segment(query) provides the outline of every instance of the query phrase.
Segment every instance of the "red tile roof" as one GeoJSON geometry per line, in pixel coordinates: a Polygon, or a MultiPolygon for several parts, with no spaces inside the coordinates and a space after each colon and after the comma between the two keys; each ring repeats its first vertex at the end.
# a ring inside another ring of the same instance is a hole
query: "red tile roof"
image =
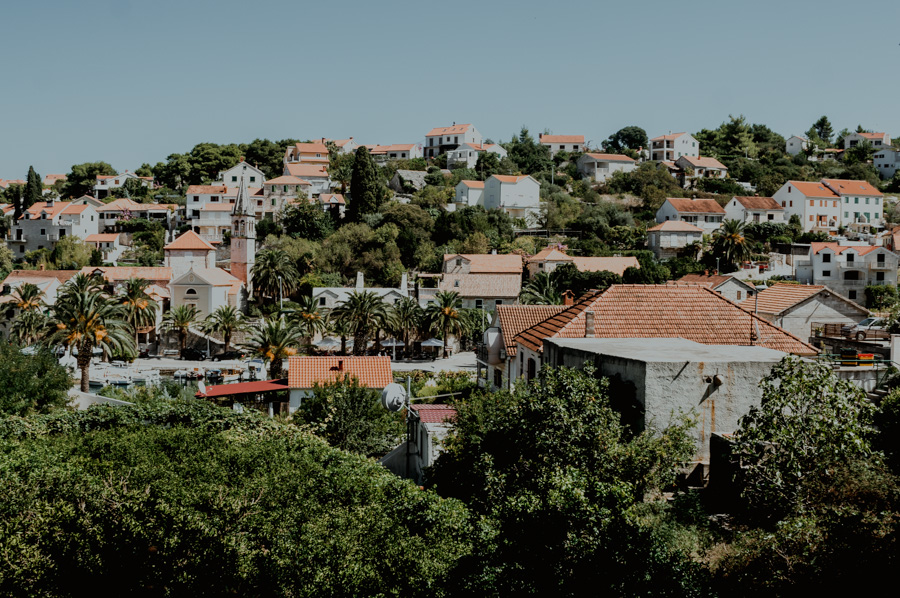
{"type": "Polygon", "coordinates": [[[669,141],[674,140],[681,136],[687,134],[684,132],[675,133],[666,135],[659,136],[651,139],[650,141],[661,141],[665,140],[669,141]]]}
{"type": "Polygon", "coordinates": [[[688,274],[675,281],[669,281],[672,283],[681,283],[696,284],[714,289],[728,281],[732,278],[732,276],[711,274],[688,274]]]}
{"type": "MultiPolygon", "coordinates": [[[[190,185],[186,191],[186,195],[196,195],[207,194],[216,195],[229,194],[229,188],[225,185],[190,185]]],[[[232,190],[235,195],[237,190],[236,188],[232,190]]]]}
{"type": "Polygon", "coordinates": [[[516,351],[515,337],[522,332],[558,314],[567,307],[561,305],[500,305],[495,308],[505,347],[508,355],[514,355],[516,351]]]}
{"type": "Polygon", "coordinates": [[[724,208],[718,204],[717,200],[711,199],[672,198],[665,200],[672,205],[678,213],[700,213],[725,214],[724,208]]]}
{"type": "Polygon", "coordinates": [[[457,413],[456,409],[450,405],[436,404],[411,404],[410,409],[419,416],[419,420],[423,423],[432,423],[436,424],[447,423],[451,423],[455,420],[457,413]]]}
{"type": "Polygon", "coordinates": [[[841,245],[836,242],[811,242],[811,250],[814,255],[827,248],[833,250],[836,254],[840,254],[852,248],[859,255],[865,255],[877,249],[882,248],[879,246],[851,246],[841,245]]]}
{"type": "Polygon", "coordinates": [[[800,355],[814,355],[819,351],[792,334],[777,327],[708,288],[694,285],[613,285],[604,292],[592,291],[580,299],[572,306],[553,317],[520,333],[516,338],[517,342],[534,351],[542,351],[543,340],[549,337],[576,338],[585,337],[585,311],[595,312],[595,338],[682,338],[703,344],[718,345],[755,345],[800,355]],[[758,329],[760,339],[754,338],[758,329]]]}
{"type": "Polygon", "coordinates": [[[82,274],[91,275],[95,272],[99,271],[105,280],[114,283],[126,280],[130,278],[141,278],[151,282],[159,282],[160,286],[167,287],[172,277],[172,269],[168,267],[99,267],[85,266],[78,272],[82,274]]]}
{"type": "Polygon", "coordinates": [[[539,137],[540,143],[574,144],[584,144],[584,135],[549,135],[541,134],[539,137]]]}
{"type": "Polygon", "coordinates": [[[779,283],[759,292],[756,296],[742,301],[741,306],[749,310],[754,310],[758,307],[759,312],[767,314],[778,314],[826,290],[825,285],[805,285],[779,283]]]}
{"type": "Polygon", "coordinates": [[[587,153],[585,155],[596,160],[605,161],[630,162],[635,162],[635,160],[628,156],[624,155],[601,153],[587,153]]]}
{"type": "Polygon", "coordinates": [[[318,142],[312,143],[296,143],[295,145],[288,148],[288,153],[293,148],[294,154],[309,153],[319,153],[328,156],[328,148],[324,143],[318,142]]]}
{"type": "Polygon", "coordinates": [[[381,389],[393,382],[390,358],[385,356],[338,356],[306,357],[295,356],[289,358],[288,367],[289,371],[288,380],[288,386],[292,389],[308,389],[313,387],[315,383],[323,384],[342,379],[346,376],[357,378],[362,386],[369,388],[381,389]]]}
{"type": "Polygon", "coordinates": [[[521,176],[503,175],[492,175],[492,177],[503,183],[517,183],[524,179],[532,177],[525,175],[521,176]]]}
{"type": "Polygon", "coordinates": [[[5,283],[10,283],[22,280],[27,281],[38,279],[56,278],[60,282],[66,282],[80,272],[77,270],[12,270],[3,281],[5,283]]]}
{"type": "Polygon", "coordinates": [[[835,192],[819,182],[789,181],[787,182],[794,186],[802,194],[807,197],[833,199],[840,197],[835,192]]]}
{"type": "Polygon", "coordinates": [[[194,395],[199,398],[214,398],[242,394],[253,394],[277,391],[283,391],[288,389],[286,382],[283,378],[278,380],[259,381],[207,386],[205,392],[198,392],[194,395]]]}
{"type": "Polygon", "coordinates": [[[727,167],[714,158],[710,157],[680,156],[682,157],[678,159],[683,159],[696,168],[727,170],[727,167]]]}
{"type": "Polygon", "coordinates": [[[265,186],[280,185],[290,185],[311,186],[311,183],[295,176],[288,175],[284,175],[265,182],[265,186]]]}
{"type": "Polygon", "coordinates": [[[302,179],[328,177],[327,169],[325,165],[314,163],[290,163],[285,165],[285,167],[289,175],[301,178],[302,179]]]}
{"type": "Polygon", "coordinates": [[[735,196],[733,199],[743,206],[744,208],[754,210],[774,210],[783,211],[784,209],[780,204],[770,197],[744,196],[735,196]]]}
{"type": "Polygon", "coordinates": [[[463,180],[459,182],[467,187],[471,188],[475,188],[484,189],[484,181],[479,181],[463,180]]]}
{"type": "Polygon", "coordinates": [[[550,261],[559,261],[572,262],[574,259],[555,247],[547,247],[536,254],[526,259],[527,263],[550,261]]]}
{"type": "Polygon", "coordinates": [[[85,239],[85,241],[90,243],[99,242],[111,242],[115,241],[119,238],[120,234],[118,233],[100,233],[88,235],[85,239]]]}
{"type": "Polygon", "coordinates": [[[177,238],[171,243],[165,246],[163,250],[203,250],[214,251],[215,249],[212,245],[203,239],[195,231],[187,231],[177,238]]]}
{"type": "Polygon", "coordinates": [[[426,134],[426,137],[441,136],[465,133],[472,125],[470,124],[461,124],[457,125],[453,125],[449,127],[440,127],[432,129],[429,133],[426,134]]]}
{"type": "Polygon", "coordinates": [[[579,257],[577,256],[573,258],[574,264],[579,271],[584,272],[594,272],[607,271],[622,276],[627,268],[632,267],[640,269],[640,265],[636,257],[631,256],[623,257],[612,256],[610,257],[579,257]]]}
{"type": "Polygon", "coordinates": [[[446,273],[438,286],[441,291],[457,292],[462,298],[483,299],[512,299],[517,298],[521,291],[522,279],[520,274],[482,274],[446,273]]]}
{"type": "Polygon", "coordinates": [[[696,226],[690,223],[679,221],[665,221],[646,230],[651,231],[676,232],[704,232],[702,228],[696,226]]]}
{"type": "Polygon", "coordinates": [[[860,180],[824,179],[821,181],[837,193],[841,195],[875,196],[880,197],[884,195],[881,192],[869,183],[868,181],[860,180]]]}
{"type": "Polygon", "coordinates": [[[19,219],[25,219],[25,213],[29,214],[33,217],[40,217],[41,213],[43,212],[47,213],[48,217],[51,219],[63,212],[71,205],[70,202],[58,201],[54,201],[52,206],[49,206],[49,202],[39,201],[41,202],[36,202],[20,215],[19,219]]]}
{"type": "Polygon", "coordinates": [[[377,145],[370,149],[370,154],[383,154],[391,152],[411,151],[417,144],[393,144],[383,146],[377,145]]]}
{"type": "Polygon", "coordinates": [[[867,139],[884,139],[886,134],[884,132],[876,133],[862,132],[857,134],[867,139]]]}
{"type": "Polygon", "coordinates": [[[326,204],[346,204],[345,200],[342,194],[320,194],[319,199],[319,203],[326,204]]]}

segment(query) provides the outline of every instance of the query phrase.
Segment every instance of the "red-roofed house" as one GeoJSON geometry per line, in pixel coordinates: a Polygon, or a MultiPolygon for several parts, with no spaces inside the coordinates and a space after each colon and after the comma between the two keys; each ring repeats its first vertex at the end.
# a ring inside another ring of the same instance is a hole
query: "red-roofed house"
{"type": "Polygon", "coordinates": [[[676,221],[690,223],[703,229],[705,233],[710,233],[718,229],[721,225],[725,215],[725,209],[713,199],[679,198],[667,198],[655,215],[657,223],[663,223],[669,221],[676,221]]]}
{"type": "Polygon", "coordinates": [[[756,291],[755,287],[730,275],[708,274],[688,274],[675,281],[670,281],[669,284],[695,284],[707,287],[717,292],[728,299],[738,303],[754,295],[756,291]]]}
{"type": "Polygon", "coordinates": [[[470,206],[484,205],[484,181],[461,180],[456,187],[455,203],[470,206]]]}
{"type": "Polygon", "coordinates": [[[576,162],[577,170],[583,177],[595,182],[605,182],[614,172],[632,172],[636,167],[636,161],[630,157],[625,155],[598,153],[584,153],[576,162]]]}
{"type": "Polygon", "coordinates": [[[869,316],[869,311],[855,302],[822,285],[804,285],[779,283],[760,291],[757,297],[745,301],[740,305],[749,310],[753,310],[772,323],[801,338],[810,338],[814,333],[814,327],[824,324],[854,324],[869,316]]]}
{"type": "Polygon", "coordinates": [[[772,196],[784,209],[786,219],[795,214],[799,216],[805,231],[835,231],[841,226],[859,229],[869,229],[873,227],[881,227],[883,222],[883,194],[866,181],[824,179],[820,182],[788,181],[772,196]]]}
{"type": "Polygon", "coordinates": [[[392,160],[408,160],[422,157],[422,148],[417,144],[394,144],[385,146],[377,145],[368,150],[374,161],[378,164],[384,164],[392,160]]]}
{"type": "Polygon", "coordinates": [[[841,197],[841,224],[856,231],[870,232],[872,227],[883,228],[883,194],[869,182],[862,180],[822,179],[822,183],[841,197]]]}
{"type": "Polygon", "coordinates": [[[94,207],[87,204],[78,204],[50,199],[48,201],[35,203],[22,214],[13,224],[7,241],[8,245],[17,257],[21,257],[27,252],[43,248],[52,249],[59,240],[67,236],[74,236],[83,240],[90,235],[98,233],[100,218],[94,207]]]}
{"type": "Polygon", "coordinates": [[[310,197],[312,187],[311,183],[303,179],[294,176],[286,175],[265,181],[264,188],[263,217],[266,215],[273,215],[282,210],[287,203],[298,198],[298,191],[310,197]]]}
{"type": "Polygon", "coordinates": [[[684,155],[675,160],[675,165],[681,169],[683,179],[683,186],[687,187],[697,180],[705,178],[715,178],[722,179],[726,177],[728,169],[724,165],[714,158],[710,157],[705,157],[684,155]]]}
{"type": "Polygon", "coordinates": [[[331,183],[327,168],[328,164],[327,161],[323,163],[312,162],[290,163],[285,164],[284,175],[296,177],[310,183],[311,185],[310,194],[315,195],[329,192],[331,183]]]}
{"type": "Polygon", "coordinates": [[[385,356],[295,356],[288,359],[288,386],[290,390],[290,400],[289,409],[292,414],[301,406],[302,399],[311,395],[314,386],[340,381],[346,378],[356,378],[361,386],[379,391],[393,382],[390,358],[385,356]]]}
{"type": "Polygon", "coordinates": [[[863,142],[867,142],[876,150],[886,147],[891,145],[891,138],[889,134],[881,132],[876,133],[864,132],[853,132],[843,138],[843,146],[845,150],[856,146],[863,142]]]}
{"type": "Polygon", "coordinates": [[[521,290],[523,265],[521,256],[515,254],[446,254],[444,258],[442,278],[438,286],[438,290],[458,292],[464,307],[492,310],[500,305],[515,303],[521,290]]]}
{"type": "Polygon", "coordinates": [[[647,229],[648,247],[653,252],[657,259],[665,259],[677,257],[679,251],[689,244],[702,241],[704,230],[696,225],[680,221],[668,220],[647,229]]]}
{"type": "Polygon", "coordinates": [[[673,162],[683,156],[699,156],[700,147],[698,141],[692,136],[687,133],[682,132],[680,133],[671,133],[650,139],[650,159],[656,161],[666,161],[673,162]]]}
{"type": "Polygon", "coordinates": [[[541,134],[539,137],[539,143],[549,149],[551,156],[555,156],[560,151],[564,151],[572,153],[578,153],[586,151],[584,135],[561,135],[541,134]]]}
{"type": "Polygon", "coordinates": [[[265,174],[258,168],[248,163],[242,159],[238,164],[226,170],[219,173],[218,182],[220,184],[233,187],[236,194],[237,188],[240,184],[240,179],[243,174],[247,179],[247,184],[248,188],[261,188],[266,180],[265,174]]]}
{"type": "Polygon", "coordinates": [[[133,179],[140,181],[140,186],[145,187],[152,188],[153,184],[153,177],[140,177],[126,170],[124,173],[117,175],[97,175],[95,184],[93,188],[95,198],[103,198],[108,196],[111,190],[123,187],[128,180],[133,179]]]}
{"type": "Polygon", "coordinates": [[[116,262],[121,256],[125,248],[121,243],[122,233],[100,233],[87,236],[84,241],[103,253],[102,262],[116,262]]]}
{"type": "Polygon", "coordinates": [[[215,268],[215,248],[194,231],[187,231],[164,247],[165,265],[172,269],[174,277],[178,277],[190,270],[199,268],[203,269],[215,268]]]}
{"type": "Polygon", "coordinates": [[[318,141],[306,143],[302,142],[289,146],[286,150],[284,160],[285,164],[292,163],[310,163],[327,164],[329,159],[329,153],[325,138],[318,141]]]}
{"type": "Polygon", "coordinates": [[[529,275],[534,276],[539,272],[553,272],[560,264],[571,263],[581,272],[594,272],[607,271],[622,276],[628,267],[641,268],[637,258],[632,256],[626,257],[573,257],[554,247],[548,247],[526,260],[529,275]]]}
{"type": "Polygon", "coordinates": [[[504,148],[497,144],[485,144],[465,143],[456,148],[447,152],[447,162],[448,168],[456,164],[464,164],[468,168],[475,168],[477,164],[478,156],[485,152],[495,153],[500,158],[507,157],[508,153],[504,148]]]}
{"type": "Polygon", "coordinates": [[[531,225],[537,218],[540,205],[539,201],[540,183],[530,176],[517,176],[493,175],[485,181],[483,200],[485,209],[501,209],[514,218],[520,218],[525,220],[527,225],[531,225]]]}
{"type": "Polygon", "coordinates": [[[440,155],[456,148],[465,143],[476,144],[480,145],[483,141],[481,133],[471,124],[460,124],[458,125],[454,123],[452,126],[435,128],[428,132],[425,137],[424,157],[432,159],[440,155]]]}
{"type": "Polygon", "coordinates": [[[770,197],[742,196],[735,196],[725,207],[726,214],[724,219],[731,220],[736,220],[747,223],[772,222],[783,222],[785,210],[777,201],[770,197]]]}

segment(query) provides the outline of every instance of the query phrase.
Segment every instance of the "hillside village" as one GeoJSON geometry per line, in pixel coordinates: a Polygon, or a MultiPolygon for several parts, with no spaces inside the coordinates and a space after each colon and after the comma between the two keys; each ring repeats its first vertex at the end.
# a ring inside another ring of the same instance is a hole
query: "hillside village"
{"type": "MultiPolygon", "coordinates": [[[[107,162],[75,164],[68,173],[0,180],[5,248],[0,246],[0,334],[26,351],[49,346],[71,370],[82,403],[131,404],[135,396],[110,390],[117,360],[150,370],[199,368],[200,361],[221,360],[193,397],[239,412],[255,409],[263,420],[324,422],[323,386],[353,384],[347,392],[383,391],[385,407],[396,396],[403,421],[363,416],[386,426],[379,441],[347,449],[379,460],[380,466],[419,485],[453,488],[446,496],[475,504],[460,480],[478,459],[478,428],[495,416],[484,397],[518,397],[534,417],[564,417],[553,397],[570,396],[580,415],[594,413],[577,397],[608,396],[623,438],[656,438],[652,456],[667,473],[656,488],[637,480],[629,491],[642,498],[645,490],[702,489],[707,504],[731,513],[740,504],[734,454],[755,445],[746,428],[779,386],[806,366],[856,402],[878,406],[900,381],[893,375],[900,360],[900,211],[900,145],[885,132],[834,130],[824,116],[805,133],[786,137],[740,116],[696,133],[666,131],[650,138],[642,128],[629,125],[597,144],[576,131],[533,135],[525,127],[508,141],[487,137],[473,124],[444,123],[416,139],[386,139],[386,145],[323,137],[224,145],[202,143],[165,161],[117,173],[107,162]],[[223,378],[249,356],[260,361],[258,377],[223,378]],[[433,400],[412,404],[412,389],[433,400]]],[[[523,430],[508,434],[512,445],[526,445],[536,423],[523,415],[523,430]]]]}

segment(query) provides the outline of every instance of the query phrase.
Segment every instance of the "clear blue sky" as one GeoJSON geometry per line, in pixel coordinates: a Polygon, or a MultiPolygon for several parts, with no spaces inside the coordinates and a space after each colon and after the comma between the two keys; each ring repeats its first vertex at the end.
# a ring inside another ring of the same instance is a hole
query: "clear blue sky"
{"type": "Polygon", "coordinates": [[[897,99],[900,95],[900,4],[897,0],[659,1],[638,1],[500,2],[354,1],[118,0],[4,2],[0,38],[0,178],[24,178],[30,163],[42,174],[68,172],[72,164],[104,159],[120,171],[163,160],[169,153],[185,152],[198,142],[248,142],[255,138],[354,138],[363,143],[419,143],[430,128],[457,122],[473,122],[486,137],[506,141],[524,125],[534,133],[583,134],[596,144],[623,126],[637,124],[652,135],[716,127],[732,113],[769,126],[785,136],[804,131],[822,114],[827,114],[836,130],[861,125],[900,136],[897,99]]]}

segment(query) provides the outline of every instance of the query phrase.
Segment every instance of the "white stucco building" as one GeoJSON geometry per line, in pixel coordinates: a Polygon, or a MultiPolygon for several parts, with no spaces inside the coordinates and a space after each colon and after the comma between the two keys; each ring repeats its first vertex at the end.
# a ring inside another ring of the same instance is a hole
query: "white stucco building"
{"type": "Polygon", "coordinates": [[[555,156],[558,152],[563,151],[571,153],[578,153],[586,151],[584,135],[561,135],[541,134],[539,137],[539,143],[549,149],[551,156],[555,156]]]}
{"type": "Polygon", "coordinates": [[[843,138],[843,146],[845,150],[856,146],[863,142],[867,142],[876,150],[878,150],[891,145],[891,138],[889,134],[881,132],[874,133],[866,132],[853,132],[843,138]]]}
{"type": "Polygon", "coordinates": [[[652,251],[657,259],[665,259],[677,257],[678,251],[691,243],[700,242],[705,231],[696,225],[686,222],[672,220],[661,223],[647,229],[647,247],[652,251]]]}
{"type": "Polygon", "coordinates": [[[90,235],[99,233],[99,216],[93,205],[58,201],[51,199],[45,202],[36,202],[21,215],[19,219],[12,224],[7,242],[16,257],[21,257],[27,252],[45,248],[52,249],[59,240],[67,236],[74,236],[84,240],[90,235]]]}
{"type": "Polygon", "coordinates": [[[153,177],[140,177],[130,172],[126,171],[118,175],[97,175],[93,189],[95,198],[103,198],[108,196],[113,189],[121,188],[129,179],[136,179],[140,181],[142,187],[152,188],[153,182],[153,177]]]}
{"type": "Polygon", "coordinates": [[[687,133],[682,132],[680,133],[671,133],[651,139],[649,151],[650,159],[656,161],[666,161],[673,162],[683,156],[699,156],[700,149],[698,141],[692,136],[687,133]]]}
{"type": "Polygon", "coordinates": [[[485,183],[481,181],[462,180],[457,184],[456,189],[455,202],[459,205],[466,205],[471,206],[480,205],[484,206],[484,193],[485,183]]]}
{"type": "Polygon", "coordinates": [[[712,233],[720,227],[725,216],[725,209],[712,199],[680,198],[667,198],[655,215],[657,223],[663,223],[669,221],[676,221],[689,223],[701,228],[707,233],[712,233]]]}
{"type": "Polygon", "coordinates": [[[119,259],[126,248],[122,241],[123,233],[98,233],[89,235],[84,239],[85,243],[100,251],[104,255],[102,259],[104,263],[115,263],[119,259]]]}
{"type": "Polygon", "coordinates": [[[809,140],[803,136],[793,135],[786,140],[785,147],[785,152],[788,154],[793,156],[808,150],[809,146],[809,140]]]}
{"type": "Polygon", "coordinates": [[[734,196],[725,207],[725,220],[736,220],[747,223],[772,222],[784,222],[785,209],[776,201],[770,197],[744,196],[734,196]]]}
{"type": "Polygon", "coordinates": [[[686,188],[694,181],[706,178],[712,178],[721,179],[726,178],[728,169],[724,165],[714,158],[709,157],[689,156],[682,156],[676,159],[675,164],[681,171],[683,180],[683,184],[686,188]]]}
{"type": "Polygon", "coordinates": [[[456,148],[463,144],[471,144],[480,145],[484,142],[481,134],[472,124],[455,124],[448,127],[442,127],[434,128],[425,135],[424,157],[431,159],[456,148]]]}
{"type": "Polygon", "coordinates": [[[865,286],[897,285],[898,255],[882,246],[860,245],[842,245],[835,242],[811,243],[807,267],[797,263],[796,271],[798,281],[815,285],[825,285],[848,300],[863,302],[865,286]]]}
{"type": "Polygon", "coordinates": [[[874,166],[880,177],[885,180],[892,178],[900,166],[900,150],[885,148],[875,152],[873,160],[874,166]]]}
{"type": "Polygon", "coordinates": [[[519,176],[493,175],[485,181],[483,202],[485,209],[501,209],[514,218],[523,218],[530,225],[537,217],[540,205],[539,200],[540,184],[530,176],[519,176]]]}
{"type": "Polygon", "coordinates": [[[420,145],[416,144],[393,144],[391,145],[377,145],[369,148],[369,152],[373,159],[378,164],[384,164],[392,160],[408,160],[422,157],[422,149],[420,145]]]}
{"type": "MultiPolygon", "coordinates": [[[[845,294],[839,294],[824,285],[801,285],[785,283],[778,283],[761,291],[758,296],[742,303],[742,307],[752,310],[767,320],[802,339],[807,339],[814,335],[814,328],[826,324],[854,324],[869,316],[870,312],[845,294]]],[[[863,293],[857,289],[857,294],[862,298],[863,293]]]]}
{"type": "Polygon", "coordinates": [[[478,158],[481,153],[488,152],[496,154],[499,159],[508,156],[507,151],[498,144],[483,144],[465,143],[456,148],[447,152],[447,161],[448,169],[451,165],[458,164],[465,164],[465,168],[475,168],[478,158]]]}
{"type": "Polygon", "coordinates": [[[315,162],[301,162],[285,164],[284,175],[295,177],[301,179],[310,183],[309,193],[314,196],[331,191],[331,182],[327,167],[328,165],[327,160],[323,163],[315,162]]]}
{"type": "Polygon", "coordinates": [[[265,174],[258,168],[243,160],[234,166],[226,170],[219,173],[218,183],[235,189],[238,187],[241,175],[246,172],[247,182],[248,187],[253,188],[261,188],[266,180],[265,174]]]}
{"type": "Polygon", "coordinates": [[[605,182],[614,172],[630,172],[634,170],[636,166],[636,161],[629,156],[616,154],[594,153],[586,153],[579,157],[576,163],[577,167],[577,172],[587,179],[597,182],[605,182]]]}
{"type": "Polygon", "coordinates": [[[788,181],[772,196],[785,210],[785,220],[789,220],[792,215],[797,213],[805,230],[836,231],[840,226],[858,229],[880,228],[883,224],[883,194],[866,181],[824,179],[819,182],[788,181]]]}

